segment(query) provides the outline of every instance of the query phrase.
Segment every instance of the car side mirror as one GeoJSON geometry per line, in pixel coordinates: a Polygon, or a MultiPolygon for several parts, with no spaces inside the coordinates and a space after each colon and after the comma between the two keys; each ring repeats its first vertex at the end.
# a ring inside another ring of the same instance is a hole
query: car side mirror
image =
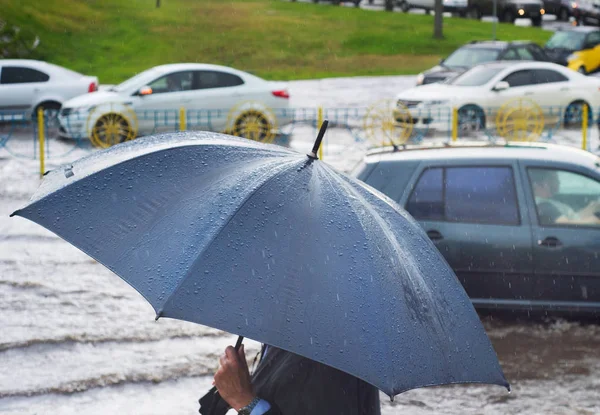
{"type": "Polygon", "coordinates": [[[150,95],[153,93],[152,88],[151,88],[148,86],[144,86],[138,91],[137,95],[141,96],[145,96],[150,95]]]}
{"type": "Polygon", "coordinates": [[[504,81],[499,81],[501,82],[496,83],[492,89],[494,91],[498,92],[506,90],[510,88],[510,86],[508,82],[504,81]]]}

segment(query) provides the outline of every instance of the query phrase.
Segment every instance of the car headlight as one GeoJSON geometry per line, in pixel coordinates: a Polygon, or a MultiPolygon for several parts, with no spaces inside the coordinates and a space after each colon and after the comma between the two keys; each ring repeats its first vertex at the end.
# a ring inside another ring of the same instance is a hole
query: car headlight
{"type": "Polygon", "coordinates": [[[576,54],[571,54],[567,57],[567,61],[569,61],[579,59],[579,56],[576,54]]]}
{"type": "Polygon", "coordinates": [[[421,74],[418,74],[416,82],[417,85],[422,85],[425,78],[424,74],[423,73],[419,73],[421,74]]]}
{"type": "Polygon", "coordinates": [[[72,109],[71,114],[73,114],[82,115],[87,114],[96,108],[96,106],[87,106],[85,107],[77,107],[72,109]]]}

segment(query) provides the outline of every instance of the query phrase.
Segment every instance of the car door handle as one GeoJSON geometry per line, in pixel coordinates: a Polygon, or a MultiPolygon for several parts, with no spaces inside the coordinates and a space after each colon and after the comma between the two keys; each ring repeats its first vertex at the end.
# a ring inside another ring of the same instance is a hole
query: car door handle
{"type": "Polygon", "coordinates": [[[561,241],[555,237],[548,237],[543,240],[538,240],[538,245],[546,247],[553,248],[558,247],[562,245],[561,241]]]}
{"type": "Polygon", "coordinates": [[[429,238],[433,241],[435,241],[443,239],[443,236],[439,231],[435,230],[430,230],[426,232],[429,238]]]}

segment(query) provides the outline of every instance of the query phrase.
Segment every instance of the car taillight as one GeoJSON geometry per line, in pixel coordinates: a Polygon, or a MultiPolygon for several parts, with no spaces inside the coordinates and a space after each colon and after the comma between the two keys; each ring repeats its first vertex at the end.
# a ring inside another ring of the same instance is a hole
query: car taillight
{"type": "Polygon", "coordinates": [[[90,83],[90,84],[88,88],[88,93],[89,93],[97,91],[97,86],[95,82],[94,82],[90,83]]]}
{"type": "Polygon", "coordinates": [[[275,90],[277,91],[272,91],[272,94],[276,97],[288,99],[290,98],[289,92],[286,90],[275,90]]]}

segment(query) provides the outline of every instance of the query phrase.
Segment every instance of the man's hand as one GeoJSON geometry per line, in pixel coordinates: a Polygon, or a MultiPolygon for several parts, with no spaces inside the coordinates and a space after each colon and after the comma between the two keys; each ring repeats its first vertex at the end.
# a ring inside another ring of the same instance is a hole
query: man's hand
{"type": "Polygon", "coordinates": [[[216,387],[220,395],[231,407],[237,411],[250,403],[255,397],[252,386],[248,367],[244,351],[244,344],[237,351],[231,346],[226,347],[225,353],[220,359],[220,366],[218,370],[215,374],[213,383],[216,387]]]}

